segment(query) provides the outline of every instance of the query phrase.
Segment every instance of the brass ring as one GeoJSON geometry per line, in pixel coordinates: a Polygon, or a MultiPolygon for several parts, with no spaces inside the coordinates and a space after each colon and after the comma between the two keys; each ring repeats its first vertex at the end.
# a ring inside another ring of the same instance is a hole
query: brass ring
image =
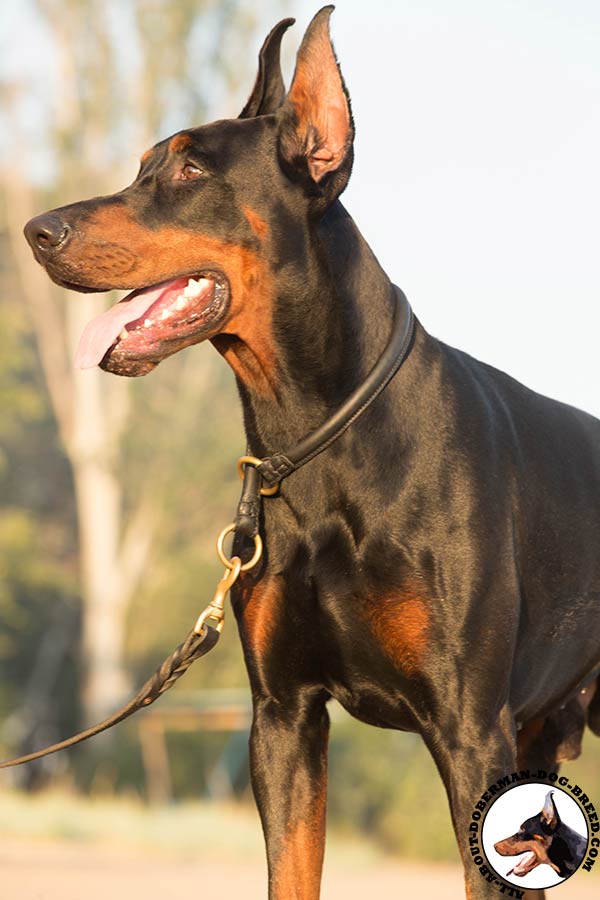
{"type": "MultiPolygon", "coordinates": [[[[243,480],[244,474],[244,465],[250,465],[256,467],[260,466],[262,464],[262,460],[256,457],[250,456],[241,456],[237,462],[237,470],[240,478],[243,480]]],[[[272,496],[279,490],[279,485],[278,483],[270,487],[260,487],[260,494],[263,496],[272,496]]]]}
{"type": "MultiPolygon", "coordinates": [[[[225,538],[237,529],[235,523],[231,523],[224,528],[218,537],[216,546],[218,555],[221,562],[230,570],[234,568],[236,564],[235,561],[237,557],[231,559],[226,556],[223,546],[225,538]]],[[[240,567],[240,571],[244,572],[249,570],[255,566],[259,561],[262,555],[263,546],[261,537],[258,534],[254,536],[255,551],[251,559],[240,567]]]]}

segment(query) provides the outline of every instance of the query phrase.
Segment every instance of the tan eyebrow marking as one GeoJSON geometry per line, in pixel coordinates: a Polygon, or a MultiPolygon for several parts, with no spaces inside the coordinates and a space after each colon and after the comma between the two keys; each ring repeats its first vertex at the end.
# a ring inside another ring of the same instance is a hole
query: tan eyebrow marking
{"type": "Polygon", "coordinates": [[[243,207],[242,210],[252,229],[259,238],[263,239],[267,236],[269,229],[267,222],[257,213],[249,207],[243,207]]]}
{"type": "Polygon", "coordinates": [[[180,152],[186,149],[193,142],[189,134],[181,133],[174,136],[169,143],[169,152],[180,152]]]}

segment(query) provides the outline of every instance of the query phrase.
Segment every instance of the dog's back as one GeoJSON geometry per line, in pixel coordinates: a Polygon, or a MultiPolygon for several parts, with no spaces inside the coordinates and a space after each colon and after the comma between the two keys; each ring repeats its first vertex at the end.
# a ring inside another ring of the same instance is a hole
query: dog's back
{"type": "Polygon", "coordinates": [[[525,722],[531,714],[550,707],[598,665],[600,634],[589,626],[600,610],[600,421],[587,413],[534,392],[507,375],[435,339],[418,328],[413,363],[418,368],[410,395],[404,395],[399,415],[405,417],[410,403],[418,404],[419,414],[411,419],[411,429],[417,429],[415,458],[409,463],[421,469],[413,481],[437,485],[430,496],[452,510],[455,544],[463,565],[483,587],[482,605],[500,577],[513,586],[516,601],[511,604],[506,590],[503,608],[489,608],[489,621],[498,635],[515,628],[514,659],[511,700],[517,718],[525,722]]]}

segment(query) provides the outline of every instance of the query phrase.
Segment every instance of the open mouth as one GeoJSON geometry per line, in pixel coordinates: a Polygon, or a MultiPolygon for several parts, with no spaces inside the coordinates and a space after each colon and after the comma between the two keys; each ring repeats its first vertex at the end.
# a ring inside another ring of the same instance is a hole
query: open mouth
{"type": "Polygon", "coordinates": [[[507,875],[524,876],[535,867],[537,858],[534,852],[530,851],[523,855],[507,875]]]}
{"type": "Polygon", "coordinates": [[[75,356],[75,365],[79,368],[89,368],[99,365],[107,371],[122,375],[142,375],[152,370],[161,360],[185,347],[204,339],[224,316],[227,309],[230,294],[228,281],[221,272],[203,271],[194,275],[181,277],[142,289],[133,291],[109,309],[89,322],[82,335],[75,356]]]}

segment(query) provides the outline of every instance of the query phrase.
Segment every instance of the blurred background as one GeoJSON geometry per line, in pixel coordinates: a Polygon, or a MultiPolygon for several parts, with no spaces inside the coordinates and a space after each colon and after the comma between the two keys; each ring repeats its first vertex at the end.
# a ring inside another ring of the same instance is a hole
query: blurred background
{"type": "MultiPolygon", "coordinates": [[[[259,45],[273,23],[288,14],[299,20],[285,39],[284,59],[288,82],[301,33],[318,5],[301,0],[6,0],[0,13],[0,327],[4,335],[0,357],[0,745],[2,758],[42,747],[103,716],[139,685],[189,630],[221,572],[213,550],[217,528],[229,521],[239,491],[234,462],[245,446],[232,374],[210,346],[192,348],[167,360],[148,378],[130,381],[95,371],[75,372],[70,361],[83,324],[115,298],[70,294],[49,283],[22,238],[23,222],[44,209],[120,189],[135,177],[140,154],[155,142],[184,127],[239,113],[253,84],[259,45]]],[[[392,278],[405,289],[420,319],[432,333],[513,374],[533,388],[600,415],[598,210],[600,206],[600,7],[591,0],[390,3],[341,0],[332,21],[334,41],[353,101],[357,130],[356,166],[345,202],[392,278]]],[[[220,891],[248,889],[261,865],[261,835],[248,784],[247,741],[250,702],[236,629],[231,618],[218,650],[196,666],[159,704],[99,740],[0,776],[0,828],[5,885],[14,876],[21,897],[80,898],[79,870],[89,898],[99,884],[126,892],[129,876],[153,862],[167,867],[146,886],[148,899],[164,878],[174,892],[173,859],[183,879],[190,860],[228,860],[220,891]],[[70,872],[69,880],[55,890],[47,872],[70,872]]],[[[390,876],[389,891],[401,888],[393,867],[402,859],[402,878],[423,879],[419,859],[448,863],[437,872],[447,896],[462,896],[446,800],[434,768],[417,737],[365,728],[334,708],[330,782],[331,894],[362,889],[360,877],[390,876]]],[[[600,804],[600,741],[589,738],[582,758],[567,771],[600,804]]],[[[568,885],[564,896],[587,896],[568,885]]]]}

